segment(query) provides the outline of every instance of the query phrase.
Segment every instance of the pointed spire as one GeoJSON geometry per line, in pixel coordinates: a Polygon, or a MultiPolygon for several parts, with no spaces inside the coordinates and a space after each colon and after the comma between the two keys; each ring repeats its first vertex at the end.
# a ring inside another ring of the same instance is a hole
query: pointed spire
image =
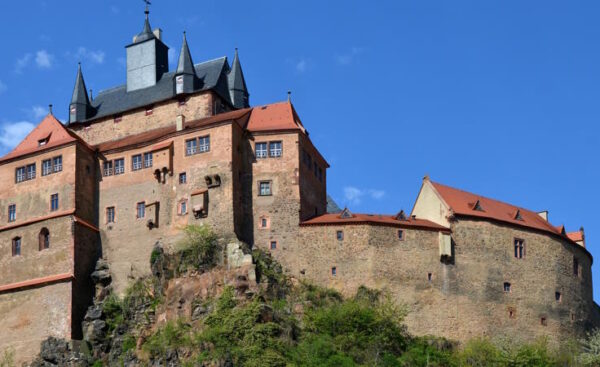
{"type": "Polygon", "coordinates": [[[249,106],[249,95],[247,89],[240,62],[237,48],[235,48],[235,53],[234,58],[231,69],[228,76],[229,82],[229,87],[230,95],[232,103],[235,108],[244,108],[249,106]]]}
{"type": "Polygon", "coordinates": [[[78,68],[75,86],[73,92],[71,104],[82,104],[87,105],[89,104],[89,100],[83,76],[82,74],[81,63],[78,63],[78,68]]]}
{"type": "Polygon", "coordinates": [[[178,62],[178,65],[176,70],[176,74],[187,74],[196,75],[194,65],[188,45],[186,36],[186,32],[184,30],[183,35],[183,41],[178,62]]]}
{"type": "Polygon", "coordinates": [[[134,40],[134,43],[138,43],[155,37],[152,31],[149,21],[149,12],[148,5],[146,5],[144,26],[142,32],[137,35],[134,40]]]}

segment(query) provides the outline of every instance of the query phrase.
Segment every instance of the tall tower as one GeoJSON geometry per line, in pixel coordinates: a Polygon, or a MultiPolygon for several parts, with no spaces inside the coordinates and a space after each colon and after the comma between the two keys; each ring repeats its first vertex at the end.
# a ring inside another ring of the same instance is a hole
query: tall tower
{"type": "Polygon", "coordinates": [[[145,14],[145,22],[142,32],[135,36],[132,44],[126,46],[127,54],[127,91],[129,92],[153,86],[158,82],[164,73],[168,72],[168,47],[163,43],[160,28],[152,32],[149,21],[149,11],[146,7],[145,14]]]}

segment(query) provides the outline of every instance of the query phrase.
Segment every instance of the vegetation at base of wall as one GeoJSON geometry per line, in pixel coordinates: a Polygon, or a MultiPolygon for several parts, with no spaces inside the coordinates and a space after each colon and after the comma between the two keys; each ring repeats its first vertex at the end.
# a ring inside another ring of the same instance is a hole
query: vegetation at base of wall
{"type": "Polygon", "coordinates": [[[0,358],[0,367],[14,367],[15,365],[14,357],[15,353],[13,349],[8,349],[3,352],[2,351],[2,356],[0,358]]]}
{"type": "Polygon", "coordinates": [[[209,269],[215,266],[218,258],[218,253],[219,247],[217,237],[210,227],[205,225],[189,225],[184,228],[185,238],[177,245],[177,253],[179,257],[179,261],[178,272],[181,273],[187,270],[204,270],[209,269]]]}

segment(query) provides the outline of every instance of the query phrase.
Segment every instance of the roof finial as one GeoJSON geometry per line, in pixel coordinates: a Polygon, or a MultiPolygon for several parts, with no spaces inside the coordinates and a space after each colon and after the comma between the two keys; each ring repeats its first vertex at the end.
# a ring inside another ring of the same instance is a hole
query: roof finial
{"type": "Polygon", "coordinates": [[[49,114],[52,115],[53,115],[53,105],[51,104],[49,104],[49,114]]]}
{"type": "Polygon", "coordinates": [[[142,0],[144,1],[146,5],[144,13],[145,13],[146,19],[148,19],[149,15],[149,5],[151,5],[151,2],[148,0],[142,0]]]}
{"type": "Polygon", "coordinates": [[[291,102],[291,92],[292,94],[291,90],[288,90],[287,92],[288,98],[288,102],[292,103],[291,102]]]}

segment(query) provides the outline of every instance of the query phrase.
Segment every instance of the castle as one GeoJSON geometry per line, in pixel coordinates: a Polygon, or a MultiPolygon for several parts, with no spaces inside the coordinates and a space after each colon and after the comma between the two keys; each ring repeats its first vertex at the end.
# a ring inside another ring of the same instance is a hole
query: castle
{"type": "Polygon", "coordinates": [[[556,341],[581,336],[600,321],[592,292],[591,255],[586,249],[583,229],[570,233],[549,223],[547,212],[536,212],[433,182],[426,176],[411,213],[376,215],[352,213],[349,209],[327,212],[327,162],[314,145],[290,100],[250,108],[249,95],[237,50],[231,64],[226,57],[195,64],[184,35],[176,70],[168,71],[168,47],[163,43],[161,31],[151,29],[147,12],[143,29],[127,47],[126,84],[99,93],[93,100],[87,92],[81,65],[78,69],[66,126],[49,113],[22,142],[0,160],[0,286],[0,349],[13,347],[19,356],[31,356],[45,337],[82,338],[81,321],[94,295],[90,275],[99,256],[109,261],[116,290],[122,294],[130,278],[147,274],[153,244],[175,245],[185,224],[207,224],[224,237],[240,240],[271,253],[293,277],[310,280],[351,295],[360,285],[388,290],[395,301],[408,307],[407,325],[412,333],[438,335],[462,341],[480,335],[502,335],[530,339],[545,335],[556,341]]]}

